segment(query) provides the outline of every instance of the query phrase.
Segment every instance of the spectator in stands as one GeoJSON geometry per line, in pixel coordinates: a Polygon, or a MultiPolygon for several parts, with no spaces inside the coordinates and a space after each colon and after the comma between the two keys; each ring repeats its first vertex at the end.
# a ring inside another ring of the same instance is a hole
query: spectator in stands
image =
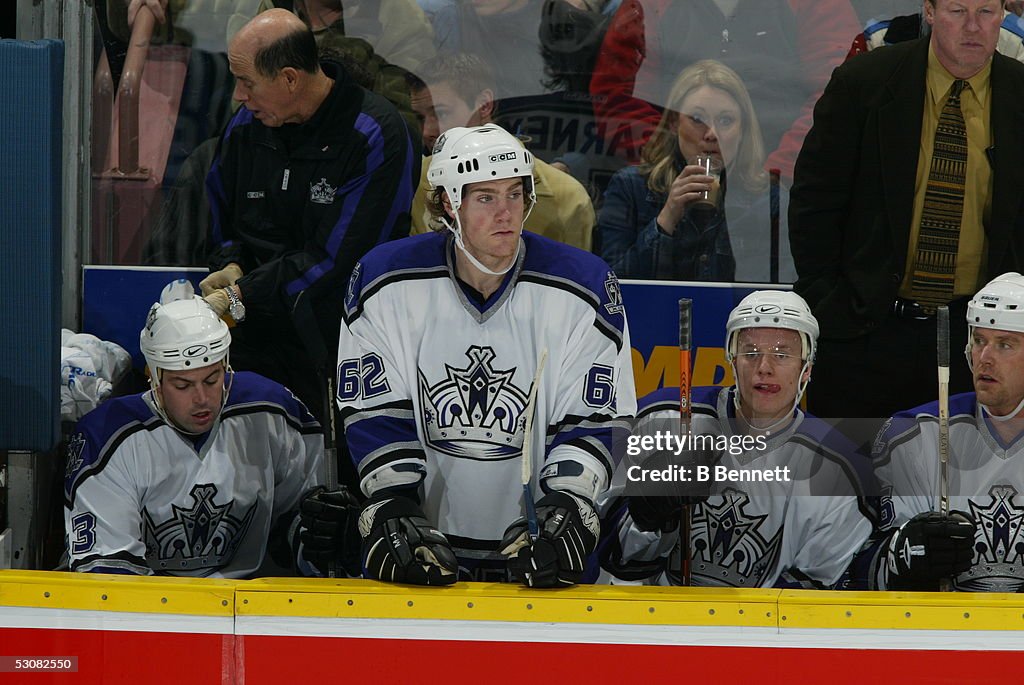
{"type": "Polygon", "coordinates": [[[640,148],[656,125],[676,74],[700,59],[716,59],[736,71],[746,84],[761,119],[769,166],[780,168],[784,178],[790,178],[802,140],[811,123],[811,110],[835,66],[842,61],[852,37],[861,27],[848,0],[624,0],[602,46],[591,87],[598,116],[607,123],[606,136],[620,135],[622,127],[629,127],[631,143],[640,148]],[[632,129],[639,123],[645,124],[639,132],[632,129]]]}
{"type": "Polygon", "coordinates": [[[210,52],[226,52],[229,41],[238,30],[257,13],[259,0],[237,0],[231,3],[201,2],[194,0],[107,0],[106,18],[111,31],[121,41],[128,42],[137,14],[142,7],[148,8],[153,14],[156,21],[155,34],[164,42],[184,45],[210,52]]]}
{"type": "Polygon", "coordinates": [[[321,378],[304,346],[320,335],[329,350],[335,350],[345,285],[357,260],[375,244],[408,235],[409,210],[420,163],[399,113],[383,98],[356,86],[342,68],[330,62],[319,63],[313,34],[296,15],[278,8],[260,14],[235,35],[228,55],[236,82],[235,98],[243,103],[221,140],[207,179],[212,218],[209,261],[212,272],[200,285],[217,312],[235,319],[233,358],[238,368],[257,371],[290,387],[316,414],[322,403],[321,378]],[[311,309],[313,321],[297,322],[292,318],[311,309]]]}
{"type": "Polygon", "coordinates": [[[463,52],[479,56],[492,70],[496,77],[492,83],[496,98],[504,98],[534,95],[545,92],[545,75],[538,30],[541,21],[543,0],[474,0],[461,2],[460,27],[463,52]]]}
{"type": "MultiPolygon", "coordinates": [[[[821,326],[822,342],[808,407],[822,417],[884,417],[935,398],[937,306],[949,306],[951,340],[966,339],[965,311],[970,295],[995,274],[1024,270],[1024,211],[1019,200],[1024,174],[1021,166],[1024,65],[995,51],[1003,18],[1001,0],[927,0],[922,7],[931,36],[900,43],[856,57],[836,69],[814,111],[814,126],[808,134],[797,163],[789,210],[790,237],[799,278],[794,288],[808,301],[821,326]],[[850,394],[851,378],[862,388],[886,388],[885,392],[850,394]],[[898,369],[899,382],[892,383],[893,369],[898,369]]],[[[963,355],[951,355],[950,393],[971,390],[971,377],[963,355]]]]}
{"type": "MultiPolygon", "coordinates": [[[[494,79],[492,70],[481,58],[469,54],[440,55],[425,65],[420,74],[428,90],[413,90],[413,97],[424,116],[424,139],[440,135],[451,128],[461,126],[475,126],[491,123],[495,114],[494,79]]],[[[577,180],[539,159],[535,159],[534,175],[537,200],[525,223],[525,229],[588,251],[591,247],[595,213],[588,193],[577,180]]],[[[413,234],[444,229],[433,218],[428,207],[431,191],[426,172],[430,162],[425,162],[412,209],[413,234]]]]}
{"type": "Polygon", "coordinates": [[[625,164],[624,158],[597,128],[589,87],[598,51],[618,4],[617,0],[544,0],[539,35],[544,67],[546,92],[514,97],[501,97],[495,122],[507,130],[522,136],[527,148],[537,157],[570,174],[584,185],[597,203],[603,195],[612,174],[625,164]]]}
{"type": "MultiPolygon", "coordinates": [[[[890,18],[879,18],[867,24],[865,30],[856,36],[846,59],[882,46],[915,39],[930,32],[930,27],[919,13],[894,16],[890,18]]],[[[1016,0],[1004,4],[1004,18],[1000,30],[996,50],[1002,54],[1024,62],[1024,26],[1021,25],[1020,16],[1024,10],[1024,1],[1016,0]]]]}
{"type": "Polygon", "coordinates": [[[260,11],[276,7],[293,11],[312,29],[320,46],[329,45],[340,37],[361,38],[369,43],[376,54],[389,63],[410,71],[416,71],[424,61],[435,55],[433,32],[425,15],[414,0],[269,0],[261,0],[260,11]]]}
{"type": "MultiPolygon", "coordinates": [[[[622,169],[611,179],[597,223],[602,255],[620,277],[723,281],[768,281],[769,271],[769,175],[763,170],[764,150],[758,120],[744,84],[733,70],[714,60],[702,60],[683,71],[675,81],[667,108],[643,152],[643,164],[622,169]],[[694,160],[701,152],[719,158],[723,164],[717,205],[710,214],[695,207],[695,203],[710,186],[710,180],[694,160]]],[[[781,279],[790,282],[795,274],[786,242],[781,245],[781,279]]]]}

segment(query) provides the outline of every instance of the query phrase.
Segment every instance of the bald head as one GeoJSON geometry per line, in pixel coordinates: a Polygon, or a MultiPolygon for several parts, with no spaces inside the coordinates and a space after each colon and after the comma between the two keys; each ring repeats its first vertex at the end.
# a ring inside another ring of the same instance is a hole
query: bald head
{"type": "Polygon", "coordinates": [[[260,14],[240,29],[229,45],[228,57],[230,69],[236,80],[234,98],[246,106],[259,121],[268,126],[274,127],[289,123],[302,123],[312,116],[330,91],[332,82],[320,69],[315,39],[308,27],[295,15],[283,9],[273,9],[260,14]]]}
{"type": "Polygon", "coordinates": [[[258,71],[265,76],[273,76],[284,67],[291,67],[314,74],[318,69],[316,44],[312,32],[295,14],[283,9],[272,9],[258,15],[239,30],[231,42],[228,51],[248,56],[258,71]]]}

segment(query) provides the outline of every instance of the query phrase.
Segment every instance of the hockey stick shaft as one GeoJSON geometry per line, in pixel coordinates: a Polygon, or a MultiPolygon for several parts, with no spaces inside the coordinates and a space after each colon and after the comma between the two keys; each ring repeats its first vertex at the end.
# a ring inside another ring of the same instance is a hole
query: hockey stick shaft
{"type": "Polygon", "coordinates": [[[770,184],[769,189],[770,211],[770,275],[769,279],[771,283],[779,283],[780,257],[781,246],[780,239],[780,181],[781,171],[777,168],[770,168],[769,172],[770,184]]]}
{"type": "MultiPolygon", "coordinates": [[[[936,312],[937,320],[937,361],[939,397],[938,401],[939,425],[939,505],[941,515],[949,514],[949,478],[948,473],[949,451],[949,389],[950,367],[949,342],[949,308],[943,305],[938,307],[936,312]]],[[[940,591],[948,591],[952,590],[950,580],[945,578],[940,581],[940,591]]]]}
{"type": "MultiPolygon", "coordinates": [[[[679,326],[680,380],[679,384],[680,436],[687,441],[691,429],[692,411],[691,360],[692,336],[692,300],[683,297],[679,302],[679,326]]],[[[680,524],[680,577],[684,586],[691,585],[691,561],[690,538],[691,514],[690,505],[683,505],[680,524]]]]}
{"type": "Polygon", "coordinates": [[[525,409],[526,415],[524,427],[523,448],[522,446],[521,480],[523,488],[528,530],[531,541],[535,541],[539,535],[539,527],[532,489],[532,452],[533,426],[536,398],[543,371],[547,361],[548,349],[544,348],[539,359],[536,373],[530,391],[525,409]]]}
{"type": "MultiPolygon", "coordinates": [[[[323,378],[321,404],[323,418],[324,452],[324,485],[330,492],[338,489],[338,469],[335,433],[336,428],[334,406],[336,368],[329,368],[327,349],[315,317],[311,302],[306,293],[301,292],[295,302],[292,317],[296,329],[299,333],[308,352],[314,369],[323,378]]],[[[336,566],[333,561],[328,564],[327,576],[331,578],[336,577],[336,566]]]]}

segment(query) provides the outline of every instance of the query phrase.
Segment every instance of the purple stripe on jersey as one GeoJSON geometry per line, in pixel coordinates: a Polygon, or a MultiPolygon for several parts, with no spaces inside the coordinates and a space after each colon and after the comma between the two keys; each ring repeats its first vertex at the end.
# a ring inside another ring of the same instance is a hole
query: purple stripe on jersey
{"type": "MultiPolygon", "coordinates": [[[[223,237],[222,214],[227,204],[227,199],[224,190],[220,159],[216,157],[206,178],[206,184],[210,201],[213,243],[218,244],[222,243],[223,237]]],[[[235,128],[242,125],[250,124],[254,119],[252,113],[243,105],[230,121],[222,137],[222,143],[228,139],[235,128]]]]}
{"type": "Polygon", "coordinates": [[[407,442],[418,442],[415,420],[411,419],[385,416],[375,416],[350,425],[346,432],[346,436],[354,462],[358,464],[368,455],[381,448],[393,444],[407,442]]]}
{"type": "Polygon", "coordinates": [[[387,218],[383,226],[378,240],[378,244],[386,242],[397,219],[398,214],[401,213],[403,207],[407,208],[411,207],[415,190],[412,177],[413,152],[411,139],[407,134],[406,139],[406,154],[402,172],[402,181],[398,189],[387,218]]]}
{"type": "MultiPolygon", "coordinates": [[[[385,140],[379,123],[365,112],[358,115],[354,129],[365,136],[370,147],[364,174],[338,189],[335,194],[345,194],[344,204],[338,219],[329,236],[326,244],[327,258],[309,268],[299,278],[286,285],[286,294],[295,295],[310,286],[334,268],[341,244],[355,213],[358,209],[364,193],[373,175],[384,161],[384,150],[385,140]]],[[[382,229],[382,235],[390,234],[395,215],[394,204],[382,229]]],[[[396,201],[404,195],[399,191],[396,201]]]]}

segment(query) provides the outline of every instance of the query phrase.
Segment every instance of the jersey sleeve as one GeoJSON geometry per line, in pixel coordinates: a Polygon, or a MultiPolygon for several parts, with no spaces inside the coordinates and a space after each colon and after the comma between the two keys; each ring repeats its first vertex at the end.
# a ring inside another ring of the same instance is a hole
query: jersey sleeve
{"type": "Polygon", "coordinates": [[[105,453],[91,428],[80,424],[80,430],[69,441],[68,462],[65,486],[65,522],[70,568],[74,571],[142,575],[153,575],[145,559],[145,545],[141,537],[143,525],[138,487],[125,458],[126,447],[116,447],[105,453]]]}
{"type": "Polygon", "coordinates": [[[617,464],[613,449],[615,439],[628,433],[629,421],[637,411],[628,328],[618,294],[618,282],[613,273],[608,270],[607,279],[610,286],[596,307],[571,328],[570,340],[559,367],[552,370],[558,383],[548,418],[546,456],[540,475],[541,486],[546,490],[567,489],[593,500],[608,488],[617,464]]]}
{"type": "Polygon", "coordinates": [[[406,377],[397,345],[401,339],[402,326],[395,307],[388,313],[380,301],[381,294],[364,303],[362,299],[361,267],[357,266],[351,279],[345,317],[340,330],[336,379],[336,397],[350,453],[359,474],[361,488],[368,497],[385,488],[403,488],[416,486],[426,476],[426,457],[417,433],[412,394],[416,379],[406,377]]]}
{"type": "Polygon", "coordinates": [[[872,524],[861,511],[857,496],[830,496],[796,497],[798,507],[808,510],[806,514],[798,514],[799,522],[786,521],[787,534],[793,531],[801,542],[793,566],[798,572],[797,576],[806,576],[814,587],[831,588],[839,581],[853,559],[872,533],[872,524]]]}
{"type": "Polygon", "coordinates": [[[896,415],[883,426],[872,450],[875,472],[882,496],[881,509],[881,529],[895,529],[918,514],[932,510],[934,506],[932,493],[938,493],[937,469],[929,468],[921,457],[925,455],[933,455],[936,465],[938,460],[938,445],[927,425],[911,417],[896,415]]]}

